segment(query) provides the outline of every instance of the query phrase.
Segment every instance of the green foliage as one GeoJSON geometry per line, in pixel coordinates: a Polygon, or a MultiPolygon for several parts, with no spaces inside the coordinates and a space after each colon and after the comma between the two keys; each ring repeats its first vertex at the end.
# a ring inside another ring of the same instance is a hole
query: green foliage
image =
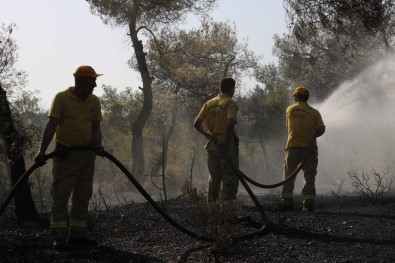
{"type": "Polygon", "coordinates": [[[16,28],[15,24],[6,25],[2,24],[0,32],[0,73],[1,89],[4,90],[6,96],[3,101],[0,116],[2,116],[0,120],[3,123],[0,129],[1,136],[8,125],[13,125],[18,132],[19,136],[17,140],[19,145],[24,149],[31,148],[38,139],[40,135],[40,125],[42,125],[42,120],[40,123],[40,118],[36,117],[43,113],[39,103],[39,99],[35,96],[37,91],[26,91],[25,88],[27,75],[24,71],[16,69],[15,65],[18,59],[18,48],[16,43],[12,36],[12,34],[16,28]],[[9,105],[12,115],[12,119],[6,119],[6,104],[9,105]]]}
{"type": "Polygon", "coordinates": [[[364,34],[368,34],[372,36],[377,35],[384,38],[380,41],[386,42],[393,37],[395,21],[394,16],[394,4],[393,0],[375,1],[356,0],[350,1],[314,0],[284,0],[291,28],[296,38],[302,41],[306,39],[305,30],[322,31],[330,33],[339,41],[341,46],[345,49],[353,48],[352,46],[360,41],[359,37],[364,34]]]}
{"type": "Polygon", "coordinates": [[[250,138],[251,139],[257,139],[258,141],[278,139],[279,135],[284,131],[285,115],[285,111],[290,101],[290,97],[288,87],[288,83],[281,79],[281,75],[276,67],[272,65],[269,65],[255,69],[255,76],[258,81],[264,85],[264,89],[257,85],[255,88],[239,99],[239,104],[241,119],[240,126],[241,134],[250,138]]]}
{"type": "Polygon", "coordinates": [[[188,31],[184,30],[176,31],[162,30],[159,37],[150,40],[149,45],[151,51],[147,57],[152,74],[155,78],[155,82],[158,87],[165,89],[177,94],[179,100],[188,105],[200,105],[206,100],[217,94],[220,79],[225,76],[231,76],[236,79],[244,73],[256,65],[256,58],[252,52],[247,49],[247,44],[238,42],[235,28],[226,23],[214,22],[209,19],[205,19],[199,28],[188,31]]]}
{"type": "Polygon", "coordinates": [[[168,26],[169,24],[182,22],[188,12],[200,14],[206,12],[214,7],[217,0],[174,0],[170,1],[164,0],[155,1],[147,0],[134,0],[130,1],[108,0],[86,0],[90,3],[92,12],[100,16],[105,23],[116,26],[128,26],[130,21],[131,17],[138,17],[137,23],[143,26],[151,29],[161,26],[168,26]]]}
{"type": "Polygon", "coordinates": [[[35,96],[35,92],[28,91],[22,90],[15,99],[10,106],[13,114],[13,123],[18,131],[20,136],[20,140],[23,140],[24,148],[27,154],[35,154],[35,152],[41,139],[41,129],[45,126],[47,119],[47,114],[43,110],[39,104],[40,100],[35,96]]]}
{"type": "Polygon", "coordinates": [[[370,1],[358,0],[354,1],[308,0],[284,0],[288,16],[289,34],[280,37],[276,36],[274,52],[278,56],[282,73],[286,79],[290,79],[293,85],[303,85],[312,90],[311,96],[319,101],[323,100],[343,82],[352,78],[368,65],[392,51],[395,34],[394,4],[392,0],[384,1],[370,1]]]}
{"type": "Polygon", "coordinates": [[[152,78],[147,65],[146,57],[147,53],[144,50],[143,41],[138,37],[141,30],[153,36],[161,28],[165,28],[180,23],[183,18],[189,13],[193,13],[202,14],[211,9],[217,0],[185,0],[163,1],[129,1],[107,0],[89,0],[92,12],[100,16],[104,23],[108,23],[117,26],[128,27],[130,39],[132,43],[134,51],[134,57],[131,63],[133,67],[139,71],[143,85],[141,89],[143,93],[143,100],[141,109],[132,124],[131,129],[133,134],[132,141],[132,170],[138,177],[142,177],[145,171],[144,142],[143,131],[152,111],[153,103],[152,78]]]}
{"type": "Polygon", "coordinates": [[[24,71],[16,69],[15,65],[18,60],[18,47],[15,41],[12,37],[12,34],[16,28],[16,24],[11,24],[7,26],[4,24],[2,24],[0,30],[0,79],[3,89],[7,91],[8,99],[12,101],[18,93],[26,84],[26,79],[27,75],[24,71]]]}
{"type": "Polygon", "coordinates": [[[133,91],[131,88],[127,88],[124,90],[118,93],[116,89],[109,86],[103,85],[102,87],[104,92],[100,99],[102,106],[103,112],[103,116],[105,121],[110,127],[115,126],[123,132],[126,133],[130,130],[130,128],[133,122],[137,117],[138,113],[141,108],[142,101],[142,97],[141,93],[133,91]]]}

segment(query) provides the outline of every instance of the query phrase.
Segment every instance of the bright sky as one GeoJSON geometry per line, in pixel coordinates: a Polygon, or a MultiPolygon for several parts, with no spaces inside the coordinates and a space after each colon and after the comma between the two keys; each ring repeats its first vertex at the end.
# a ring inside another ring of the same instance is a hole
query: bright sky
{"type": "MultiPolygon", "coordinates": [[[[12,34],[19,48],[19,60],[16,68],[26,71],[28,75],[28,89],[39,91],[38,97],[42,99],[42,106],[47,109],[56,93],[74,84],[73,73],[78,66],[85,64],[93,66],[97,72],[105,74],[97,80],[98,87],[94,94],[101,95],[100,86],[104,84],[121,89],[128,87],[137,88],[140,84],[138,74],[130,69],[126,64],[132,53],[130,42],[126,35],[127,31],[119,28],[113,29],[103,23],[100,18],[91,14],[88,3],[83,0],[67,0],[63,1],[45,0],[0,0],[0,23],[10,24],[15,23],[18,29],[12,34]]],[[[240,39],[248,39],[249,48],[262,57],[265,64],[276,60],[272,55],[273,39],[274,34],[282,35],[286,31],[285,14],[282,0],[220,0],[217,8],[213,11],[212,16],[216,21],[229,21],[235,23],[240,39]]]]}

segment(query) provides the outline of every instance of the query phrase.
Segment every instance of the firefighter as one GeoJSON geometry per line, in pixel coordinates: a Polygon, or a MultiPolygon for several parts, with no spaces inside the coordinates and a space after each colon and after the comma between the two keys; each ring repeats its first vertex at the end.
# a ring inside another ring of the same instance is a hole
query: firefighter
{"type": "MultiPolygon", "coordinates": [[[[304,176],[304,186],[302,191],[303,201],[303,210],[314,212],[314,202],[316,194],[315,183],[315,179],[317,171],[318,159],[318,151],[316,138],[325,133],[325,127],[321,115],[318,110],[311,107],[307,102],[309,98],[309,91],[305,88],[300,86],[296,87],[292,95],[294,98],[295,103],[287,108],[286,113],[286,124],[288,131],[288,138],[285,150],[285,157],[284,178],[286,178],[296,169],[298,165],[308,153],[308,159],[302,169],[304,176]]],[[[293,194],[295,178],[284,185],[282,191],[281,210],[290,211],[294,210],[294,205],[293,194]]]]}
{"type": "MultiPolygon", "coordinates": [[[[50,228],[53,247],[58,249],[70,245],[93,245],[97,244],[96,240],[87,238],[87,223],[88,205],[92,192],[96,153],[91,151],[72,151],[54,157],[53,161],[51,195],[53,202],[51,209],[50,228]],[[68,203],[71,196],[71,202],[70,211],[68,211],[68,203]]],[[[57,94],[54,99],[48,116],[49,118],[44,131],[39,151],[35,158],[36,162],[42,163],[47,149],[56,133],[56,150],[71,146],[92,145],[97,153],[103,152],[100,122],[102,118],[101,107],[98,97],[92,94],[96,84],[96,78],[102,75],[96,73],[92,67],[84,65],[77,68],[74,74],[75,85],[57,94]]]]}
{"type": "Polygon", "coordinates": [[[218,200],[222,183],[222,194],[221,199],[226,201],[235,200],[238,189],[239,180],[237,176],[222,154],[226,154],[236,168],[239,164],[238,141],[234,128],[237,123],[238,106],[232,98],[235,91],[235,79],[228,77],[221,79],[220,88],[220,94],[204,104],[194,122],[194,127],[209,140],[205,147],[207,151],[208,155],[207,163],[209,172],[208,191],[208,202],[213,202],[218,200]],[[221,144],[221,149],[212,140],[210,140],[211,136],[221,144]],[[207,129],[203,128],[203,123],[205,123],[207,129]]]}

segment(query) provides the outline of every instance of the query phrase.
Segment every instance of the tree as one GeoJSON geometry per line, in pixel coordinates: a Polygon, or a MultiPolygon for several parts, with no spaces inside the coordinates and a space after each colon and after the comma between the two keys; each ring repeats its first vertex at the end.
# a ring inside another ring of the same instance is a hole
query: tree
{"type": "Polygon", "coordinates": [[[249,51],[245,42],[241,43],[237,40],[236,29],[226,23],[214,22],[206,17],[199,28],[190,30],[182,30],[178,32],[174,32],[163,29],[158,37],[149,41],[150,51],[147,57],[154,80],[154,85],[163,90],[167,97],[171,97],[177,100],[178,107],[165,107],[176,112],[183,112],[184,116],[188,115],[189,119],[194,118],[203,103],[217,94],[221,78],[228,76],[238,79],[244,74],[256,66],[257,59],[253,53],[249,51]]]}
{"type": "MultiPolygon", "coordinates": [[[[231,76],[236,79],[250,70],[256,65],[257,58],[247,49],[247,43],[238,40],[235,28],[226,23],[214,22],[207,17],[202,20],[201,26],[195,29],[176,31],[162,30],[159,35],[148,42],[150,52],[147,57],[150,70],[154,79],[154,85],[160,90],[164,101],[157,103],[158,108],[168,120],[156,122],[160,125],[164,123],[175,123],[180,127],[182,122],[189,121],[185,124],[192,127],[192,122],[204,101],[218,94],[219,82],[223,76],[231,76]],[[172,105],[167,105],[171,100],[178,101],[172,105]],[[165,103],[167,107],[159,107],[165,103]]],[[[169,142],[175,127],[158,129],[166,131],[163,135],[165,143],[163,149],[164,157],[167,157],[169,142]]]]}
{"type": "Polygon", "coordinates": [[[285,134],[285,110],[289,103],[290,96],[288,91],[289,83],[283,79],[277,67],[273,65],[257,66],[254,73],[256,81],[263,85],[258,85],[240,99],[240,115],[242,116],[240,126],[243,135],[259,145],[263,154],[263,166],[267,174],[274,174],[274,168],[270,163],[270,159],[267,148],[268,143],[274,141],[281,141],[285,134]]]}
{"type": "Polygon", "coordinates": [[[155,78],[155,84],[160,88],[165,89],[177,95],[178,99],[182,101],[184,105],[200,107],[203,102],[217,94],[219,83],[222,77],[229,76],[237,79],[256,66],[257,57],[252,52],[248,50],[247,43],[238,40],[235,28],[226,23],[214,22],[209,18],[205,18],[199,28],[188,31],[184,30],[178,32],[174,32],[163,30],[158,38],[152,39],[149,43],[151,51],[148,56],[149,63],[152,74],[155,78]]]}
{"type": "MultiPolygon", "coordinates": [[[[0,120],[2,124],[0,130],[0,138],[4,141],[5,150],[9,166],[11,184],[14,185],[24,173],[26,171],[24,155],[26,145],[28,145],[30,140],[22,126],[16,121],[11,109],[12,101],[17,102],[18,91],[21,91],[25,85],[26,75],[23,71],[19,71],[14,67],[18,57],[17,52],[17,46],[15,42],[10,36],[15,28],[14,24],[7,26],[3,25],[0,34],[0,79],[3,81],[0,84],[0,120]]],[[[20,218],[34,221],[38,223],[46,223],[40,217],[37,211],[32,197],[30,185],[27,180],[21,184],[19,189],[16,193],[14,198],[16,215],[20,218]]],[[[26,93],[23,92],[19,94],[23,100],[26,93]]],[[[32,101],[34,102],[34,96],[32,101]]]]}
{"type": "Polygon", "coordinates": [[[325,31],[331,34],[339,43],[345,53],[352,54],[352,50],[356,48],[363,35],[372,37],[371,40],[375,39],[376,45],[384,46],[384,48],[392,51],[391,42],[393,41],[395,26],[394,11],[394,2],[391,0],[374,0],[370,1],[360,0],[344,1],[322,0],[284,0],[288,16],[290,20],[290,27],[296,38],[303,40],[306,36],[304,35],[306,30],[313,31],[318,34],[321,31],[325,31]]]}
{"type": "Polygon", "coordinates": [[[394,36],[394,6],[393,1],[383,1],[379,0],[369,1],[358,0],[346,1],[320,0],[318,1],[284,0],[285,5],[289,20],[290,33],[281,38],[276,35],[274,52],[279,57],[281,70],[285,77],[292,80],[294,85],[304,85],[314,91],[312,94],[314,99],[323,100],[345,80],[352,78],[368,65],[385,56],[388,52],[392,52],[392,47],[394,36]]]}
{"type": "Polygon", "coordinates": [[[116,26],[127,27],[129,31],[129,35],[134,49],[135,61],[135,65],[138,69],[140,73],[143,85],[141,89],[143,93],[143,104],[141,110],[132,125],[132,173],[141,176],[144,172],[143,135],[143,129],[151,113],[153,104],[152,87],[152,78],[147,64],[146,57],[147,53],[144,50],[143,42],[139,37],[140,31],[145,30],[152,35],[161,27],[166,27],[181,22],[185,15],[189,12],[201,13],[211,9],[217,0],[175,0],[171,1],[163,0],[132,0],[128,1],[108,0],[87,0],[90,4],[92,12],[100,16],[104,23],[116,26]]]}
{"type": "Polygon", "coordinates": [[[132,138],[130,128],[133,122],[137,117],[141,108],[143,97],[141,93],[134,91],[130,88],[118,92],[116,89],[110,86],[103,86],[104,93],[100,98],[103,110],[103,120],[104,118],[102,133],[103,131],[103,139],[106,146],[122,158],[122,162],[130,164],[130,146],[132,138]]]}
{"type": "Polygon", "coordinates": [[[159,170],[161,170],[160,176],[163,180],[164,193],[166,192],[165,181],[164,179],[168,161],[169,143],[176,127],[178,125],[177,120],[179,117],[179,108],[180,110],[179,102],[174,95],[162,89],[156,89],[154,92],[154,98],[155,105],[150,119],[147,126],[146,133],[150,150],[147,153],[149,159],[151,164],[150,173],[151,177],[159,175],[159,170]]]}
{"type": "Polygon", "coordinates": [[[251,115],[249,119],[253,120],[252,125],[248,130],[250,131],[250,136],[254,138],[259,138],[259,141],[276,139],[284,128],[285,120],[285,110],[289,104],[290,97],[290,93],[288,89],[289,85],[288,81],[283,79],[277,66],[272,65],[265,65],[265,66],[255,68],[255,78],[259,83],[263,84],[263,87],[258,86],[253,90],[247,94],[246,98],[249,102],[244,108],[244,113],[246,116],[251,115]]]}

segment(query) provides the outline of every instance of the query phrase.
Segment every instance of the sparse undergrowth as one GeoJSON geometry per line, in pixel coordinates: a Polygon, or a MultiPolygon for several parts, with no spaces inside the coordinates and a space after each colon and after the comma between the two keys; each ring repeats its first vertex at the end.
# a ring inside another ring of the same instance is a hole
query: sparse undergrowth
{"type": "Polygon", "coordinates": [[[381,202],[388,196],[391,194],[392,187],[395,177],[391,175],[386,171],[381,173],[372,168],[370,172],[365,171],[357,169],[350,169],[347,173],[351,181],[352,186],[357,194],[363,199],[368,200],[372,204],[377,204],[381,202]]]}

